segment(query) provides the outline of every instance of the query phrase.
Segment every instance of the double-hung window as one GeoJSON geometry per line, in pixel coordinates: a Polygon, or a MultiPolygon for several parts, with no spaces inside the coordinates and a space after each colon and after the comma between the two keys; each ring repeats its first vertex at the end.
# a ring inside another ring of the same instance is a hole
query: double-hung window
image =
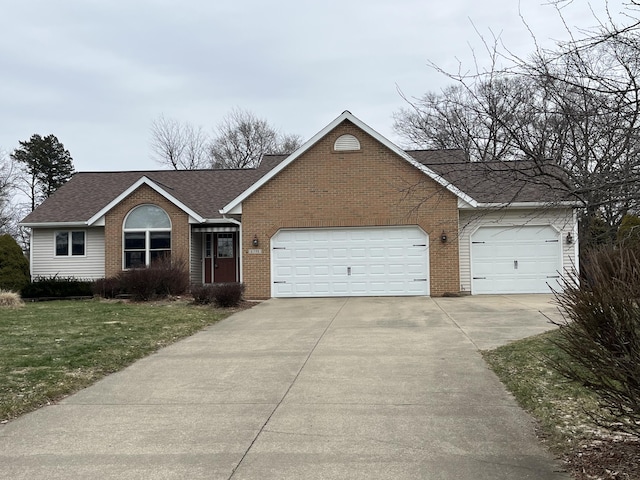
{"type": "Polygon", "coordinates": [[[171,224],[169,216],[162,208],[154,205],[142,205],[133,209],[127,216],[124,223],[124,268],[128,269],[148,266],[160,259],[170,258],[171,252],[171,224]]]}
{"type": "Polygon", "coordinates": [[[85,256],[85,231],[55,231],[55,256],[85,256]]]}

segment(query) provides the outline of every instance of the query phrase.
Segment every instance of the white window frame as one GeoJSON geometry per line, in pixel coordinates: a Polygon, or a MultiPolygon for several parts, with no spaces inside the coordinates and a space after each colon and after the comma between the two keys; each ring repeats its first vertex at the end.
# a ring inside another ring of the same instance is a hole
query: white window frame
{"type": "Polygon", "coordinates": [[[73,258],[86,257],[87,247],[87,234],[86,230],[73,229],[69,230],[55,230],[53,236],[53,253],[56,258],[73,258]],[[83,233],[83,254],[73,254],[73,233],[83,233]],[[59,234],[67,234],[67,254],[59,254],[57,246],[57,238],[59,234]]]}
{"type": "Polygon", "coordinates": [[[126,233],[145,233],[144,262],[144,266],[147,267],[151,264],[151,252],[159,250],[168,251],[171,256],[173,248],[172,223],[169,214],[160,206],[153,204],[143,204],[135,207],[130,210],[125,217],[123,222],[122,245],[122,266],[123,270],[127,270],[138,267],[127,267],[126,256],[127,251],[142,251],[142,249],[126,249],[126,233]],[[149,227],[145,228],[125,228],[128,219],[132,212],[141,207],[148,207],[150,206],[157,208],[163,211],[169,220],[169,228],[164,227],[160,228],[149,227]],[[169,233],[169,239],[170,245],[168,249],[151,249],[151,234],[156,232],[169,233]]]}

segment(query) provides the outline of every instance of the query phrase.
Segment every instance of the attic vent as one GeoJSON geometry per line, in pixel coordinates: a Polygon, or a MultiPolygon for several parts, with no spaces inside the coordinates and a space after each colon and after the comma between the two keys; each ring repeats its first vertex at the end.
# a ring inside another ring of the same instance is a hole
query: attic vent
{"type": "Polygon", "coordinates": [[[335,141],[334,148],[335,151],[349,151],[360,150],[360,143],[358,139],[354,136],[349,134],[346,134],[341,136],[335,141]]]}

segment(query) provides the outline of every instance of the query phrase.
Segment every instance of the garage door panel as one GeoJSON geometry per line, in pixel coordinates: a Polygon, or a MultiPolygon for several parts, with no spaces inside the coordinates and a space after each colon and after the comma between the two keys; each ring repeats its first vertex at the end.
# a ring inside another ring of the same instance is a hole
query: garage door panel
{"type": "Polygon", "coordinates": [[[547,293],[551,291],[547,283],[554,284],[561,268],[561,246],[558,232],[550,226],[492,227],[481,227],[472,236],[471,248],[472,264],[472,294],[490,293],[547,293]]]}
{"type": "Polygon", "coordinates": [[[312,270],[310,266],[296,266],[294,270],[294,275],[299,276],[310,276],[311,274],[311,270],[312,270]]]}
{"type": "Polygon", "coordinates": [[[417,227],[374,227],[370,228],[308,229],[303,232],[292,230],[280,230],[272,240],[273,253],[272,263],[273,296],[352,296],[383,295],[429,295],[429,282],[414,282],[415,278],[428,280],[428,240],[426,234],[417,227]],[[293,253],[281,254],[288,251],[293,253]]]}

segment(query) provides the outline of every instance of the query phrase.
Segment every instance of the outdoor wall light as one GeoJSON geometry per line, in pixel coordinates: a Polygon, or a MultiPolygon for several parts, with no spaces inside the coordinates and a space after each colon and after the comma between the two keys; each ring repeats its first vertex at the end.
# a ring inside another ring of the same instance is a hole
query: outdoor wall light
{"type": "Polygon", "coordinates": [[[446,243],[447,241],[447,236],[444,230],[443,230],[441,235],[440,238],[440,239],[442,243],[446,243]]]}
{"type": "Polygon", "coordinates": [[[254,237],[252,241],[252,245],[255,247],[258,247],[259,245],[259,240],[257,236],[258,235],[254,235],[254,237]]]}
{"type": "Polygon", "coordinates": [[[569,232],[566,237],[566,243],[570,245],[574,242],[574,239],[571,232],[569,232]]]}

